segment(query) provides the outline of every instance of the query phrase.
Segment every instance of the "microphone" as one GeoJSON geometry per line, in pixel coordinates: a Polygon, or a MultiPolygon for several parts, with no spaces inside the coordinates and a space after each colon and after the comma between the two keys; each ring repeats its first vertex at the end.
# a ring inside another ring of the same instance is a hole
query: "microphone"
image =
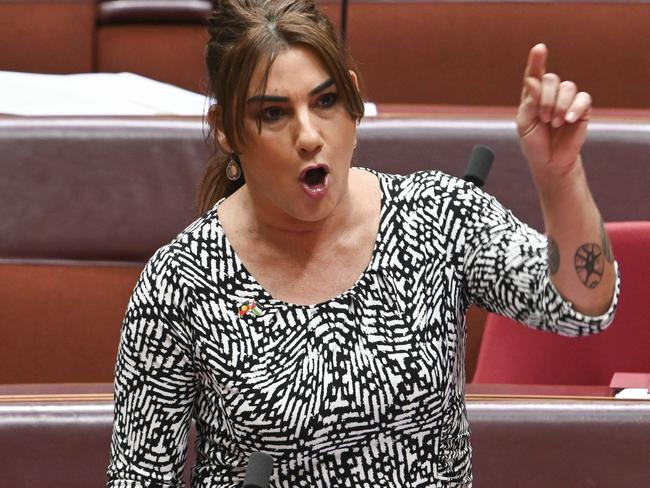
{"type": "Polygon", "coordinates": [[[348,6],[348,0],[342,0],[341,5],[341,38],[344,44],[346,44],[347,28],[348,6]]]}
{"type": "Polygon", "coordinates": [[[475,145],[470,155],[468,164],[463,177],[464,180],[470,182],[479,187],[482,187],[485,183],[493,161],[495,156],[494,150],[484,145],[475,145]]]}
{"type": "Polygon", "coordinates": [[[246,470],[243,488],[268,488],[273,467],[273,458],[268,453],[262,452],[254,452],[250,455],[247,468],[246,470]]]}

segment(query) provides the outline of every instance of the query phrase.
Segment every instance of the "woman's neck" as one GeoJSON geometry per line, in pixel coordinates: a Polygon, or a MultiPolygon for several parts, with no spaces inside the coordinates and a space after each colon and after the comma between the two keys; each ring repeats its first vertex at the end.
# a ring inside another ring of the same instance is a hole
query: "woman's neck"
{"type": "Polygon", "coordinates": [[[306,221],[297,219],[278,208],[256,199],[248,190],[245,184],[240,190],[238,206],[245,223],[241,229],[246,235],[247,239],[280,247],[290,245],[291,248],[300,247],[311,249],[321,245],[325,245],[359,223],[361,216],[360,206],[354,204],[354,192],[349,189],[354,184],[350,181],[344,194],[331,213],[324,218],[317,221],[306,221]]]}

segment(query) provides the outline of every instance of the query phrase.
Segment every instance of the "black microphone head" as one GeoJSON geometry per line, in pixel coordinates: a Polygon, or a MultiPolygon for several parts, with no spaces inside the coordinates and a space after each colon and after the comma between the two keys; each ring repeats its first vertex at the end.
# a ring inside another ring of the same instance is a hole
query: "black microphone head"
{"type": "Polygon", "coordinates": [[[470,155],[469,161],[463,179],[474,184],[479,187],[482,187],[485,183],[493,161],[495,156],[495,154],[493,150],[487,146],[481,145],[475,145],[470,155]]]}
{"type": "Polygon", "coordinates": [[[262,452],[254,452],[250,455],[245,477],[243,488],[268,488],[273,467],[273,458],[268,453],[262,452]]]}

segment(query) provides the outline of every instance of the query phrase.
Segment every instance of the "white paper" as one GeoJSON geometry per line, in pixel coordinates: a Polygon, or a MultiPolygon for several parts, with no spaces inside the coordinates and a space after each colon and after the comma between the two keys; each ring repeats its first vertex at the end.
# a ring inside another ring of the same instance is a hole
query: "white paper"
{"type": "MultiPolygon", "coordinates": [[[[203,116],[208,110],[210,103],[206,96],[138,75],[131,73],[93,73],[62,75],[42,74],[0,71],[0,114],[28,116],[158,116],[162,115],[181,116],[203,116]]],[[[365,103],[366,116],[377,116],[377,107],[371,103],[365,103]]]]}
{"type": "Polygon", "coordinates": [[[364,102],[364,117],[374,117],[378,115],[378,110],[376,104],[375,104],[371,102],[364,102]]]}
{"type": "Polygon", "coordinates": [[[131,73],[96,73],[61,75],[38,74],[0,71],[0,113],[29,116],[91,116],[114,115],[161,115],[202,116],[209,106],[207,97],[187,90],[131,73]]]}
{"type": "Polygon", "coordinates": [[[615,398],[624,399],[650,399],[650,393],[647,388],[627,388],[622,390],[615,395],[615,398]]]}

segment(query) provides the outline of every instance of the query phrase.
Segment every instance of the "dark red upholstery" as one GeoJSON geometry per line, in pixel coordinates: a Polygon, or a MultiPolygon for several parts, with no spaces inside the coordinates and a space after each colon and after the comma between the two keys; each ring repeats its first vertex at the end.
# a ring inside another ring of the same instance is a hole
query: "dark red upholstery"
{"type": "Polygon", "coordinates": [[[0,259],[0,328],[2,335],[0,342],[0,384],[42,382],[110,382],[113,378],[115,359],[118,347],[120,327],[128,301],[143,266],[139,263],[64,261],[38,262],[0,259]]]}
{"type": "MultiPolygon", "coordinates": [[[[94,71],[105,72],[131,72],[162,81],[193,91],[203,93],[207,92],[207,72],[204,59],[205,46],[208,40],[207,20],[213,4],[206,0],[185,1],[187,0],[107,0],[98,2],[97,15],[97,29],[94,41],[96,45],[96,62],[94,71]]],[[[338,2],[328,1],[322,7],[325,12],[330,13],[338,2]]]]}
{"type": "Polygon", "coordinates": [[[531,329],[494,314],[489,314],[478,359],[474,382],[484,383],[608,385],[614,372],[650,372],[650,313],[648,297],[648,277],[650,253],[650,221],[609,223],[607,227],[622,277],[620,299],[615,319],[608,329],[597,335],[578,338],[569,338],[531,329]]]}
{"type": "Polygon", "coordinates": [[[207,29],[203,24],[193,24],[182,22],[176,25],[166,23],[160,24],[127,24],[121,22],[113,25],[109,24],[100,25],[97,30],[96,72],[130,72],[178,86],[194,92],[205,93],[207,88],[207,71],[205,67],[204,56],[205,45],[208,40],[207,29]]]}
{"type": "Polygon", "coordinates": [[[205,93],[207,88],[207,71],[205,67],[204,54],[205,45],[208,40],[207,19],[211,9],[211,1],[199,0],[190,2],[183,0],[112,0],[98,2],[97,14],[96,49],[96,62],[95,71],[104,72],[131,72],[162,81],[196,92],[205,93]]]}
{"type": "MultiPolygon", "coordinates": [[[[0,118],[0,249],[0,258],[146,261],[156,249],[171,239],[195,218],[194,200],[211,148],[204,140],[208,129],[199,118],[176,119],[109,117],[95,119],[51,118],[0,118]]],[[[541,214],[530,172],[519,148],[514,122],[501,117],[441,116],[434,117],[365,119],[359,127],[355,165],[369,167],[385,172],[406,174],[417,170],[436,169],[461,177],[473,145],[479,143],[490,145],[496,151],[496,158],[485,188],[522,220],[538,229],[543,230],[541,214]]],[[[592,191],[605,221],[650,220],[650,194],[647,183],[650,179],[650,123],[595,120],[591,124],[583,155],[592,191]]]]}
{"type": "MultiPolygon", "coordinates": [[[[362,76],[365,96],[377,102],[482,105],[515,105],[520,89],[522,72],[528,50],[536,42],[545,41],[550,48],[549,69],[575,81],[593,95],[597,107],[650,107],[646,80],[650,77],[650,54],[646,33],[650,18],[650,3],[644,0],[606,1],[533,0],[505,2],[462,0],[357,0],[349,3],[348,46],[362,76]]],[[[206,73],[203,56],[207,36],[206,21],[212,3],[207,0],[0,0],[0,69],[57,73],[96,71],[131,71],[196,91],[205,91],[206,73]]],[[[317,0],[318,5],[337,25],[340,17],[340,0],[317,0]]]]}
{"type": "Polygon", "coordinates": [[[105,24],[184,24],[182,23],[205,25],[207,30],[207,19],[213,4],[207,0],[195,0],[190,2],[183,0],[101,0],[98,7],[97,20],[100,25],[105,24]]]}
{"type": "Polygon", "coordinates": [[[46,73],[72,73],[93,71],[94,42],[96,15],[95,0],[0,0],[0,70],[46,73]]]}
{"type": "MultiPolygon", "coordinates": [[[[650,74],[647,39],[644,35],[650,18],[650,5],[642,0],[628,0],[624,2],[541,0],[507,2],[427,0],[357,0],[349,3],[347,45],[360,73],[365,96],[377,102],[485,105],[516,105],[520,90],[522,73],[528,51],[536,42],[545,41],[550,48],[549,69],[575,81],[591,93],[598,106],[621,107],[650,107],[650,100],[645,82],[650,74]]],[[[96,70],[120,71],[128,70],[195,90],[204,89],[205,69],[202,57],[206,18],[210,10],[209,1],[157,0],[112,0],[99,2],[96,70]]],[[[337,25],[340,17],[339,0],[319,0],[318,5],[337,25]]]]}
{"type": "Polygon", "coordinates": [[[650,107],[650,95],[646,82],[650,76],[650,52],[646,33],[650,20],[650,3],[641,0],[611,1],[559,1],[421,0],[357,0],[350,3],[348,45],[365,81],[367,97],[377,102],[484,105],[514,105],[518,102],[523,72],[529,49],[538,42],[545,42],[549,48],[548,68],[584,88],[592,95],[596,106],[621,107],[650,107]]]}

